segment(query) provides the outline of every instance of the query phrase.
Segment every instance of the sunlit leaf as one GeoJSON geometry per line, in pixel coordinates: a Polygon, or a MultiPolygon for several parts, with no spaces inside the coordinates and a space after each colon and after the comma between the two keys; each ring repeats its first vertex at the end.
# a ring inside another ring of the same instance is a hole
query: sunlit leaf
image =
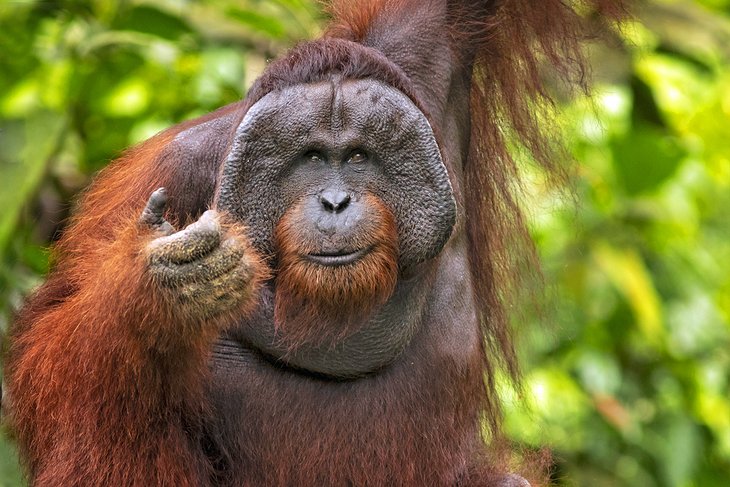
{"type": "Polygon", "coordinates": [[[643,80],[650,87],[658,105],[667,118],[671,120],[675,126],[681,127],[686,122],[686,118],[712,95],[711,84],[711,78],[700,76],[695,67],[687,62],[662,54],[653,54],[641,57],[636,66],[636,75],[643,80]]]}
{"type": "Polygon", "coordinates": [[[150,90],[147,84],[142,78],[128,78],[115,87],[106,98],[104,105],[107,113],[112,116],[123,116],[130,117],[139,115],[148,107],[150,98],[150,90]]]}
{"type": "Polygon", "coordinates": [[[643,261],[636,251],[632,249],[619,249],[612,247],[605,243],[598,243],[593,248],[593,256],[600,267],[613,283],[617,291],[623,295],[633,310],[638,328],[646,341],[656,347],[663,347],[665,331],[663,325],[661,301],[643,261]]]}
{"type": "Polygon", "coordinates": [[[39,82],[34,78],[30,77],[20,82],[1,98],[0,110],[5,117],[20,117],[28,114],[40,106],[39,82]]]}
{"type": "Polygon", "coordinates": [[[537,417],[529,422],[520,425],[524,430],[519,433],[521,437],[536,444],[540,444],[540,438],[544,437],[546,427],[549,431],[549,436],[558,446],[575,448],[582,439],[569,434],[578,430],[578,426],[590,412],[592,408],[590,400],[569,375],[565,371],[546,367],[531,374],[526,378],[527,396],[532,401],[529,405],[537,417]]]}
{"type": "Polygon", "coordinates": [[[229,17],[247,26],[256,31],[264,33],[274,38],[279,39],[284,37],[286,30],[284,26],[277,18],[260,14],[252,10],[237,8],[230,8],[227,12],[229,17]]]}
{"type": "Polygon", "coordinates": [[[698,398],[696,407],[700,418],[712,429],[713,433],[718,438],[718,446],[723,450],[726,455],[730,455],[730,398],[717,394],[702,392],[698,398]]]}
{"type": "MultiPolygon", "coordinates": [[[[46,170],[49,158],[57,148],[66,121],[64,116],[48,112],[41,112],[30,117],[25,121],[24,140],[24,149],[19,160],[6,161],[1,169],[3,176],[3,187],[8,189],[0,192],[0,207],[4,210],[0,216],[0,253],[5,248],[15,226],[20,211],[30,195],[37,187],[46,170]]],[[[0,138],[4,134],[0,130],[0,138]]]]}

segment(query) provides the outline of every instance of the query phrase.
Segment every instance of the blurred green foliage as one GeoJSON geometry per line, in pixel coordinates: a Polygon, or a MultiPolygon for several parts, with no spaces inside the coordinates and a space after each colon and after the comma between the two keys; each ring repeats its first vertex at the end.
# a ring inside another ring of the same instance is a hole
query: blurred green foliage
{"type": "Polygon", "coordinates": [[[549,439],[559,464],[555,475],[569,485],[730,486],[730,176],[730,20],[728,2],[653,2],[639,10],[640,22],[625,25],[622,34],[633,48],[626,59],[602,48],[592,50],[597,84],[592,101],[577,98],[560,108],[568,143],[579,165],[574,184],[577,205],[534,177],[527,196],[552,302],[546,308],[554,327],[530,323],[526,373],[527,395],[533,407],[527,414],[514,397],[507,424],[512,437],[536,447],[549,439]]]}
{"type": "MultiPolygon", "coordinates": [[[[518,324],[524,333],[525,397],[506,390],[507,430],[516,443],[532,448],[548,445],[555,451],[555,478],[565,485],[730,486],[730,0],[678,1],[655,0],[640,4],[639,21],[623,26],[613,47],[590,46],[597,79],[594,99],[566,97],[560,115],[568,146],[579,162],[573,181],[574,198],[567,198],[526,165],[526,200],[542,259],[550,301],[538,322],[518,324]]],[[[6,328],[11,313],[48,270],[48,246],[57,236],[76,196],[96,172],[127,147],[170,125],[240,99],[267,61],[297,40],[318,34],[322,16],[313,0],[0,1],[0,221],[0,328],[6,328]]],[[[22,485],[11,445],[0,442],[0,487],[22,485]]]]}

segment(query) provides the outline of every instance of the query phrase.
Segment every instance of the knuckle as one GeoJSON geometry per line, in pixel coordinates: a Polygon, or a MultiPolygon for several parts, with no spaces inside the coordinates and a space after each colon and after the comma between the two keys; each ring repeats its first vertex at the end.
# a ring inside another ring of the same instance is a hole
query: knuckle
{"type": "Polygon", "coordinates": [[[237,265],[236,271],[241,277],[247,279],[252,276],[253,267],[251,263],[244,259],[240,261],[238,267],[237,265]]]}
{"type": "Polygon", "coordinates": [[[183,231],[184,233],[180,236],[180,240],[186,244],[189,245],[214,248],[220,244],[220,236],[216,229],[195,227],[196,228],[189,228],[183,231]]]}
{"type": "Polygon", "coordinates": [[[211,210],[208,210],[196,221],[188,227],[192,230],[203,233],[214,233],[218,234],[221,233],[221,226],[217,214],[211,210]]]}
{"type": "Polygon", "coordinates": [[[165,261],[164,257],[165,253],[161,245],[153,241],[146,248],[146,254],[148,265],[152,267],[161,264],[165,261]]]}
{"type": "Polygon", "coordinates": [[[148,267],[148,271],[153,280],[160,285],[167,288],[171,288],[176,287],[177,281],[177,274],[168,266],[160,262],[153,262],[148,267]]]}

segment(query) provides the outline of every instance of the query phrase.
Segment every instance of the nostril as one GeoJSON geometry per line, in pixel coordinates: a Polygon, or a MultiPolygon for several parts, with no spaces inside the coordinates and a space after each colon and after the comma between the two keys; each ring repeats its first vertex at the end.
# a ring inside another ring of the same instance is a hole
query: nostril
{"type": "Polygon", "coordinates": [[[335,210],[334,205],[327,199],[323,197],[322,196],[321,200],[323,207],[329,212],[334,212],[335,210]]]}
{"type": "Polygon", "coordinates": [[[335,211],[338,212],[342,211],[348,206],[351,199],[351,198],[349,194],[343,192],[339,196],[338,194],[338,199],[336,203],[335,211]]]}
{"type": "Polygon", "coordinates": [[[329,212],[338,213],[344,210],[348,205],[351,199],[350,194],[344,191],[334,190],[325,190],[320,197],[320,201],[324,209],[329,212]]]}

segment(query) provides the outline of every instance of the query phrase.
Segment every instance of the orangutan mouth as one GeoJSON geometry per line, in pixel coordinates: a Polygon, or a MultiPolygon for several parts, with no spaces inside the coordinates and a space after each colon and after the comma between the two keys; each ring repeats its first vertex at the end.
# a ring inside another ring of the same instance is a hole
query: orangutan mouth
{"type": "Polygon", "coordinates": [[[308,254],[303,256],[309,261],[322,266],[328,266],[333,267],[353,264],[362,258],[372,250],[372,247],[368,247],[352,252],[345,250],[330,252],[326,252],[314,254],[308,254]]]}

